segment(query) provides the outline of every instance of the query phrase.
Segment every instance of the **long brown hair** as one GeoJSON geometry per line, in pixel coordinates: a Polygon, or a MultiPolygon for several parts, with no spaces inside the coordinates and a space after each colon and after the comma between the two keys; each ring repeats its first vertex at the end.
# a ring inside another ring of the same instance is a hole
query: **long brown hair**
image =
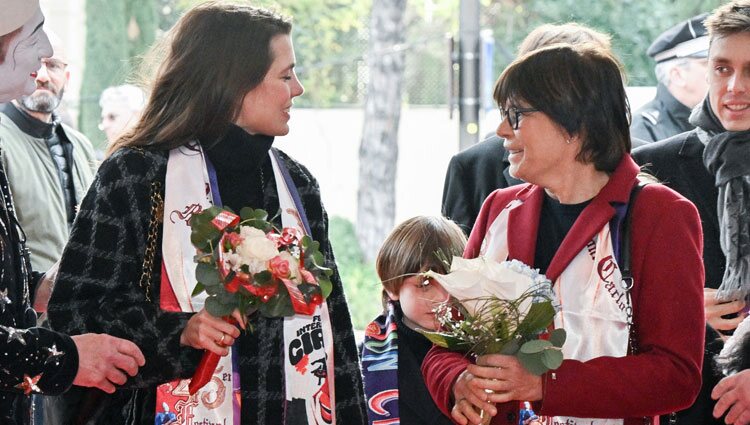
{"type": "Polygon", "coordinates": [[[202,4],[191,9],[181,18],[163,42],[156,46],[154,52],[164,50],[164,58],[156,73],[147,104],[137,124],[108,148],[108,155],[125,146],[148,146],[163,150],[169,150],[196,139],[210,146],[222,137],[240,112],[243,96],[262,82],[273,61],[270,43],[275,36],[290,34],[292,25],[289,19],[268,10],[243,4],[218,2],[213,1],[202,4]]]}

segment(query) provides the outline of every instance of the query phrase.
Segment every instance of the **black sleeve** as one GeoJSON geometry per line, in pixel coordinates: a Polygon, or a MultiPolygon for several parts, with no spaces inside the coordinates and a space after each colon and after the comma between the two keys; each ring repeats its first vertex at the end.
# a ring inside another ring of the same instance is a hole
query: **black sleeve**
{"type": "Polygon", "coordinates": [[[657,141],[659,139],[654,133],[652,129],[646,123],[646,119],[639,116],[637,112],[633,119],[633,121],[630,127],[630,131],[631,137],[635,138],[640,139],[649,143],[657,141]]]}
{"type": "Polygon", "coordinates": [[[163,182],[166,158],[156,157],[151,153],[128,151],[116,153],[102,164],[94,181],[83,201],[69,240],[62,257],[57,280],[48,308],[50,324],[53,328],[72,334],[103,333],[133,341],[143,352],[146,362],[135,377],[129,379],[124,387],[145,387],[179,378],[189,377],[193,372],[203,351],[180,345],[180,335],[192,313],[162,311],[158,304],[160,258],[157,254],[149,291],[140,286],[147,235],[151,213],[151,183],[157,179],[163,182]]]}
{"type": "Polygon", "coordinates": [[[454,156],[450,161],[446,174],[442,199],[442,214],[446,217],[454,221],[459,224],[466,234],[470,232],[475,222],[478,211],[471,198],[471,192],[466,190],[473,185],[471,179],[467,177],[463,165],[458,157],[454,156]]]}
{"type": "Polygon", "coordinates": [[[78,352],[73,340],[68,336],[43,328],[18,329],[0,325],[0,391],[23,393],[28,390],[49,395],[57,395],[67,390],[72,384],[78,370],[78,352]]]}

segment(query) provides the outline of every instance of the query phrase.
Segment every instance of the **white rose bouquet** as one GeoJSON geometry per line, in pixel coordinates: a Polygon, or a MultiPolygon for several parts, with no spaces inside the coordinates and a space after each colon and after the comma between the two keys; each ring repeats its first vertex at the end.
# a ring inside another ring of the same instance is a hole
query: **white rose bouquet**
{"type": "Polygon", "coordinates": [[[473,259],[453,257],[449,274],[442,275],[431,271],[422,273],[425,277],[437,280],[451,295],[451,300],[439,305],[435,312],[442,329],[436,332],[421,331],[434,344],[453,350],[468,352],[478,355],[491,354],[515,355],[529,372],[539,375],[549,370],[558,368],[563,360],[561,348],[567,336],[562,328],[547,332],[556,312],[555,298],[550,280],[536,270],[515,259],[499,263],[480,257],[473,259]]]}

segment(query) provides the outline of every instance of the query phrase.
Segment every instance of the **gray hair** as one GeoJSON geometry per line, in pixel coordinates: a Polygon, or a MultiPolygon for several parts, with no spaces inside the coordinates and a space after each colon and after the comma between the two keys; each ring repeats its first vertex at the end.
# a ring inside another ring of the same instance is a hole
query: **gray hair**
{"type": "Polygon", "coordinates": [[[657,63],[655,67],[655,73],[657,81],[663,85],[668,86],[670,82],[669,77],[670,72],[673,68],[678,67],[683,68],[690,64],[691,58],[677,58],[669,60],[663,62],[657,63]]]}
{"type": "Polygon", "coordinates": [[[146,101],[145,95],[143,90],[135,85],[126,84],[124,85],[107,87],[102,93],[100,97],[99,104],[101,108],[114,104],[119,104],[134,112],[142,111],[146,101]]]}

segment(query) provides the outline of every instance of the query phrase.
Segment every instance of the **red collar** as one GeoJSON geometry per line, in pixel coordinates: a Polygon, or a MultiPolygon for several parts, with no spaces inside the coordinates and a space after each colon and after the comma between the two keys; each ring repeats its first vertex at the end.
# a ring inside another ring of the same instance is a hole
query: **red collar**
{"type": "MultiPolygon", "coordinates": [[[[628,202],[631,189],[635,183],[640,168],[627,153],[623,157],[607,183],[584,210],[571,228],[551,262],[545,275],[554,281],[571,261],[585,246],[612,218],[616,212],[613,204],[623,204],[628,202]]],[[[533,264],[538,230],[539,217],[544,196],[544,188],[532,184],[517,193],[516,198],[523,203],[510,211],[508,221],[508,236],[509,258],[517,259],[527,264],[533,264]]]]}

